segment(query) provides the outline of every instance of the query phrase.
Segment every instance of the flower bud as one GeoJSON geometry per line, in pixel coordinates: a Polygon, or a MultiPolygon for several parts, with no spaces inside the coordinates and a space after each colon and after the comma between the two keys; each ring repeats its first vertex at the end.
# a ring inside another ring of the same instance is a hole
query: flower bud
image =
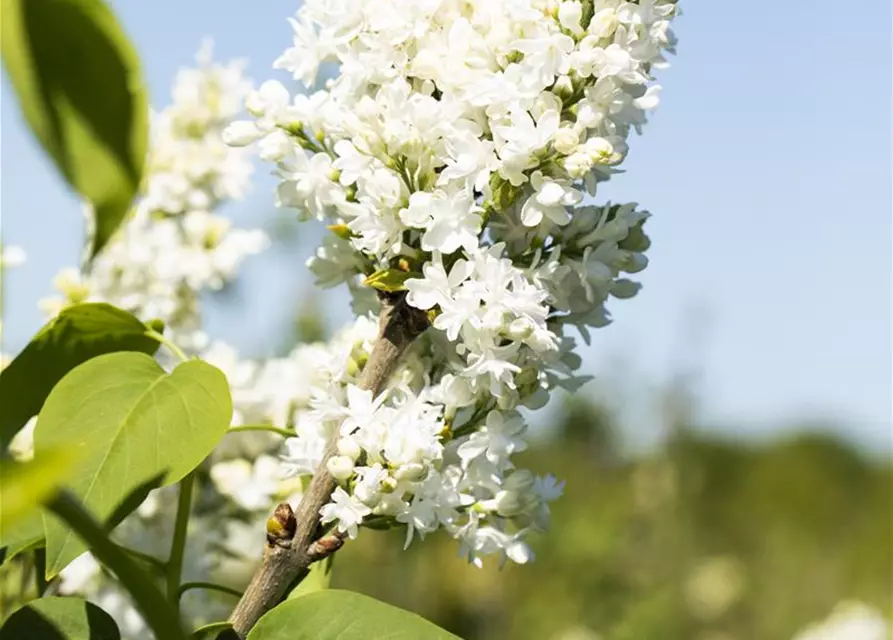
{"type": "Polygon", "coordinates": [[[287,503],[280,503],[267,521],[266,525],[267,537],[267,541],[271,545],[290,540],[295,534],[297,523],[291,506],[287,503]]]}
{"type": "Polygon", "coordinates": [[[615,266],[620,270],[629,273],[637,273],[645,268],[648,263],[648,259],[644,254],[635,252],[624,252],[621,252],[620,259],[614,262],[615,266]]]}
{"type": "Polygon", "coordinates": [[[609,164],[614,154],[614,147],[607,139],[600,137],[593,137],[586,141],[583,145],[582,151],[589,155],[594,163],[603,164],[609,164]]]}
{"type": "Polygon", "coordinates": [[[533,560],[534,554],[528,544],[520,540],[516,540],[505,549],[507,556],[514,562],[520,564],[524,564],[533,560]]]}
{"type": "Polygon", "coordinates": [[[552,89],[552,93],[564,100],[568,99],[573,95],[574,91],[573,83],[571,79],[568,75],[561,75],[557,77],[552,89]]]}
{"type": "Polygon", "coordinates": [[[576,179],[584,177],[592,168],[592,160],[589,154],[581,152],[576,152],[564,159],[564,164],[565,168],[570,176],[576,179]]]}
{"type": "Polygon", "coordinates": [[[588,280],[598,285],[603,285],[608,283],[613,280],[614,274],[609,266],[598,260],[593,259],[588,262],[586,266],[588,280]]]}
{"type": "Polygon", "coordinates": [[[641,252],[645,251],[649,248],[651,243],[649,237],[644,232],[642,225],[644,223],[639,223],[629,229],[626,237],[617,244],[622,249],[633,251],[641,252]]]}
{"type": "Polygon", "coordinates": [[[339,456],[347,458],[352,461],[356,461],[362,452],[360,445],[353,438],[347,437],[343,437],[338,440],[337,449],[339,456]]]}
{"type": "Polygon", "coordinates": [[[521,495],[517,492],[513,491],[499,491],[493,501],[495,509],[500,515],[507,517],[513,517],[523,512],[525,505],[521,495]]]}
{"type": "Polygon", "coordinates": [[[291,150],[293,143],[286,132],[281,130],[276,130],[260,139],[258,146],[258,153],[260,158],[266,161],[277,162],[285,158],[291,150]]]}
{"type": "Polygon", "coordinates": [[[517,318],[512,320],[507,329],[507,335],[514,340],[522,341],[525,340],[531,336],[534,330],[533,324],[526,318],[517,318]]]}
{"type": "Polygon", "coordinates": [[[393,477],[388,476],[382,480],[380,487],[380,491],[385,494],[392,493],[397,489],[398,483],[393,477]]]}
{"type": "Polygon", "coordinates": [[[474,401],[474,395],[467,379],[451,374],[445,374],[441,380],[440,385],[444,403],[449,407],[454,408],[466,406],[474,401]]]}
{"type": "Polygon", "coordinates": [[[556,151],[565,155],[570,155],[576,150],[579,145],[579,134],[571,127],[561,127],[555,134],[553,142],[556,151]]]}
{"type": "Polygon", "coordinates": [[[610,294],[619,299],[628,299],[634,297],[641,288],[641,284],[628,279],[622,278],[614,281],[610,294]]]}
{"type": "Polygon", "coordinates": [[[575,35],[583,33],[581,25],[583,10],[582,4],[578,1],[570,0],[561,3],[558,10],[558,20],[562,27],[575,35]]]}
{"type": "Polygon", "coordinates": [[[425,474],[425,468],[422,464],[416,463],[411,463],[402,465],[393,471],[394,478],[399,481],[415,481],[421,479],[425,474]]]}
{"type": "Polygon", "coordinates": [[[338,481],[344,481],[352,476],[354,467],[354,462],[349,457],[341,455],[334,456],[327,461],[326,466],[330,474],[338,481]]]}
{"type": "Polygon", "coordinates": [[[227,145],[235,147],[241,147],[246,146],[252,143],[260,137],[261,133],[255,123],[247,121],[234,121],[227,126],[222,133],[222,139],[227,145]]]}

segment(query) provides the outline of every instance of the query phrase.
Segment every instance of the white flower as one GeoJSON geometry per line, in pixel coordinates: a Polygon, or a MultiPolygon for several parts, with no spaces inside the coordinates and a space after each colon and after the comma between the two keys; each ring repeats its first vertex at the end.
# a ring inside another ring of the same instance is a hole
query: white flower
{"type": "Polygon", "coordinates": [[[470,194],[466,189],[460,189],[451,194],[439,190],[432,193],[418,192],[412,194],[408,208],[400,212],[401,219],[409,226],[426,229],[421,239],[421,248],[426,251],[438,251],[448,255],[461,247],[471,252],[478,246],[478,237],[483,223],[480,214],[481,208],[475,205],[470,194]]]}
{"type": "Polygon", "coordinates": [[[245,99],[246,110],[251,114],[262,119],[266,123],[288,125],[298,121],[289,113],[290,93],[279,81],[267,80],[257,90],[249,93],[245,99]]]}
{"type": "Polygon", "coordinates": [[[340,172],[340,182],[344,185],[349,185],[355,183],[369,168],[373,163],[375,158],[369,154],[359,151],[352,141],[346,140],[339,140],[334,146],[334,150],[338,157],[333,163],[333,167],[340,172]]]}
{"type": "Polygon", "coordinates": [[[293,476],[311,475],[315,473],[322,459],[326,446],[326,439],[303,428],[300,437],[288,438],[285,442],[286,451],[282,455],[283,466],[282,471],[284,475],[293,476]]]}
{"type": "Polygon", "coordinates": [[[448,276],[445,270],[439,253],[435,255],[434,262],[426,263],[423,268],[424,279],[408,279],[405,284],[408,290],[407,300],[411,305],[420,309],[426,310],[438,305],[448,305],[453,299],[453,291],[469,277],[473,269],[473,265],[465,260],[459,259],[452,267],[448,276]]]}
{"type": "Polygon", "coordinates": [[[373,422],[383,399],[382,397],[374,398],[371,391],[360,388],[352,384],[346,386],[347,405],[344,411],[344,419],[341,425],[341,431],[343,435],[349,435],[358,429],[365,427],[373,422]]]}
{"type": "Polygon", "coordinates": [[[525,450],[527,445],[522,436],[527,427],[519,417],[515,416],[505,417],[502,413],[495,411],[489,414],[485,426],[479,431],[473,434],[458,447],[458,454],[466,466],[475,458],[479,456],[485,456],[488,461],[497,465],[505,464],[511,454],[525,450]]]}
{"type": "Polygon", "coordinates": [[[543,502],[551,502],[562,496],[564,489],[565,482],[560,482],[551,474],[536,478],[534,482],[534,491],[543,502]]]}
{"type": "Polygon", "coordinates": [[[320,38],[312,21],[304,15],[301,19],[289,19],[294,32],[294,46],[288,50],[274,63],[274,67],[284,69],[292,73],[295,78],[302,81],[305,86],[310,86],[315,80],[319,65],[327,56],[325,40],[320,38]]]}
{"type": "Polygon", "coordinates": [[[373,505],[378,501],[383,483],[388,477],[387,471],[383,469],[381,464],[375,463],[370,466],[360,467],[355,467],[356,477],[356,483],[354,489],[354,496],[366,505],[373,505]]]}
{"type": "Polygon", "coordinates": [[[537,165],[534,154],[546,147],[559,128],[560,120],[560,112],[556,109],[546,109],[536,122],[527,111],[516,110],[512,112],[510,123],[494,126],[494,132],[498,137],[498,152],[502,163],[499,169],[500,174],[516,186],[523,184],[527,179],[523,171],[537,165]]]}
{"type": "Polygon", "coordinates": [[[637,84],[646,82],[646,77],[636,68],[637,64],[632,58],[629,51],[615,42],[604,49],[598,48],[594,50],[594,57],[593,74],[599,77],[617,76],[625,82],[637,84]]]}
{"type": "Polygon", "coordinates": [[[569,223],[571,217],[568,208],[579,203],[582,199],[582,194],[575,189],[559,181],[544,177],[541,172],[535,172],[531,178],[531,185],[535,189],[535,193],[529,197],[522,208],[521,219],[526,226],[533,227],[539,225],[545,217],[555,224],[562,225],[569,223]]]}
{"type": "Polygon", "coordinates": [[[337,521],[337,527],[340,532],[345,533],[352,539],[356,538],[358,531],[358,527],[362,522],[364,517],[371,513],[371,509],[354,497],[350,495],[339,486],[332,495],[332,502],[325,505],[320,509],[321,521],[324,525],[330,522],[337,521]]]}
{"type": "Polygon", "coordinates": [[[553,144],[557,152],[564,154],[571,154],[578,148],[580,135],[574,128],[565,126],[561,128],[556,132],[553,144]]]}
{"type": "Polygon", "coordinates": [[[447,166],[443,170],[438,179],[438,184],[443,185],[455,180],[461,180],[466,179],[477,191],[482,191],[489,179],[491,173],[498,165],[494,142],[481,138],[480,133],[466,128],[461,128],[447,136],[444,141],[447,154],[445,161],[447,166]]]}
{"type": "Polygon", "coordinates": [[[600,8],[595,11],[588,27],[588,32],[593,35],[596,39],[601,40],[611,37],[614,33],[619,23],[616,7],[607,6],[609,7],[600,8]]]}
{"type": "Polygon", "coordinates": [[[574,49],[574,40],[568,36],[560,33],[549,33],[519,41],[514,44],[515,48],[525,54],[523,65],[528,69],[538,74],[538,80],[541,85],[548,85],[554,80],[556,75],[561,72],[565,64],[567,55],[574,49]]]}
{"type": "Polygon", "coordinates": [[[289,158],[283,160],[279,166],[278,174],[283,180],[277,191],[279,205],[303,209],[316,218],[322,218],[327,208],[335,203],[341,193],[341,187],[332,180],[332,162],[329,154],[319,153],[309,156],[302,150],[298,150],[289,158]]]}

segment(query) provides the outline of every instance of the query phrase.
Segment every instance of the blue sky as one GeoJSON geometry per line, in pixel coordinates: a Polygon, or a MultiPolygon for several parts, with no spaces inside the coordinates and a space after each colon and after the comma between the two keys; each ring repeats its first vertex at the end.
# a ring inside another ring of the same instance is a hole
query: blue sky
{"type": "MultiPolygon", "coordinates": [[[[603,380],[600,390],[639,417],[643,433],[652,428],[640,406],[652,402],[654,390],[678,373],[693,372],[705,423],[740,434],[766,435],[798,421],[837,422],[853,439],[873,447],[891,447],[891,97],[890,4],[881,0],[868,0],[851,12],[837,1],[787,2],[752,0],[746,3],[690,0],[676,26],[681,46],[671,69],[662,73],[663,103],[642,137],[633,139],[625,173],[601,190],[597,200],[636,200],[655,214],[649,224],[651,266],[640,276],[645,287],[636,299],[613,303],[614,325],[601,331],[584,353],[587,368],[603,380]]],[[[24,126],[5,77],[2,86],[2,234],[5,242],[25,246],[30,258],[25,267],[7,274],[5,350],[16,352],[43,322],[36,301],[50,292],[52,275],[61,267],[77,264],[83,229],[78,206],[24,126]]],[[[250,75],[259,82],[274,75],[270,64],[289,42],[290,30],[284,19],[298,7],[298,2],[215,0],[116,1],[111,2],[142,55],[154,105],[164,106],[176,68],[189,64],[204,35],[213,36],[217,58],[247,57],[250,75]]],[[[209,330],[255,356],[278,349],[297,303],[313,290],[303,265],[319,234],[309,226],[294,224],[299,246],[280,245],[246,265],[232,301],[210,300],[209,330]]],[[[243,226],[270,225],[287,214],[273,211],[268,170],[260,166],[251,196],[227,211],[243,226]]],[[[322,296],[332,326],[348,318],[341,295],[322,296]]]]}

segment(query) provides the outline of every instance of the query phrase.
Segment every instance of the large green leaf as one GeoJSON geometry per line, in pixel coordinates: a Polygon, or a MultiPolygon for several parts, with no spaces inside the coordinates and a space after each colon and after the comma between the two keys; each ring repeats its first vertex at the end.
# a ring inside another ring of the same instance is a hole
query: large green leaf
{"type": "Polygon", "coordinates": [[[284,602],[263,616],[248,636],[248,640],[368,640],[372,639],[403,640],[457,640],[457,636],[449,633],[417,615],[357,593],[343,590],[322,590],[284,602]]]}
{"type": "Polygon", "coordinates": [[[0,640],[121,640],[120,632],[115,622],[107,613],[97,606],[82,599],[73,597],[44,597],[30,602],[12,614],[0,629],[0,640]]]}
{"type": "Polygon", "coordinates": [[[69,307],[43,327],[27,346],[0,374],[0,449],[4,449],[15,434],[39,411],[54,385],[67,373],[80,364],[98,355],[120,351],[137,351],[154,355],[160,343],[146,335],[149,328],[129,313],[104,303],[86,303],[69,307]]]}
{"type": "Polygon", "coordinates": [[[93,204],[96,216],[92,255],[104,246],[124,218],[139,188],[147,149],[148,101],[137,54],[109,8],[102,0],[3,0],[3,18],[0,22],[0,44],[3,60],[26,120],[71,186],[93,204]]]}
{"type": "MultiPolygon", "coordinates": [[[[201,463],[227,431],[232,415],[232,404],[225,375],[209,364],[196,360],[185,362],[168,374],[148,355],[132,352],[122,352],[96,357],[77,367],[64,377],[49,395],[39,416],[34,437],[37,454],[48,448],[71,447],[83,455],[77,472],[66,485],[100,521],[106,521],[122,501],[136,488],[164,472],[163,485],[177,482],[201,463]]],[[[56,518],[45,515],[47,547],[47,578],[53,576],[85,549],[80,541],[56,518]]]]}

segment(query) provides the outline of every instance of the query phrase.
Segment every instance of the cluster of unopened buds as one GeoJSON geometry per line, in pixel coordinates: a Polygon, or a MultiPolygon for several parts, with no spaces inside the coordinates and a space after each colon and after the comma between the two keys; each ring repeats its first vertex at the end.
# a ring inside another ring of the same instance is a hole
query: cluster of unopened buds
{"type": "Polygon", "coordinates": [[[348,285],[358,319],[352,338],[293,356],[312,358],[313,378],[285,417],[296,436],[286,441],[285,471],[300,476],[316,472],[329,439],[337,440],[337,454],[325,463],[340,484],[319,515],[352,538],[361,526],[405,525],[407,542],[442,528],[458,539],[471,562],[491,553],[523,563],[531,557],[526,535],[547,528],[550,502],[561,494],[562,482],[515,467],[511,456],[527,447],[521,407],[539,408],[557,386],[573,390],[583,382],[569,327],[588,337],[588,329],[609,323],[606,299],[633,297],[639,286],[625,276],[644,269],[649,241],[642,228],[648,214],[633,204],[593,206],[582,201],[624,161],[629,133],[640,128],[659,99],[652,75],[675,45],[670,23],[679,11],[672,0],[489,0],[483,3],[454,0],[307,0],[292,21],[295,41],[275,63],[310,88],[323,64],[336,63],[339,73],[320,90],[295,96],[273,79],[248,95],[245,106],[253,119],[234,122],[223,133],[233,147],[256,144],[261,158],[276,165],[278,204],[325,222],[331,232],[308,264],[322,286],[348,285]],[[432,327],[416,340],[387,389],[377,397],[357,384],[376,334],[377,292],[405,297],[406,303],[426,313],[432,327]]]}

